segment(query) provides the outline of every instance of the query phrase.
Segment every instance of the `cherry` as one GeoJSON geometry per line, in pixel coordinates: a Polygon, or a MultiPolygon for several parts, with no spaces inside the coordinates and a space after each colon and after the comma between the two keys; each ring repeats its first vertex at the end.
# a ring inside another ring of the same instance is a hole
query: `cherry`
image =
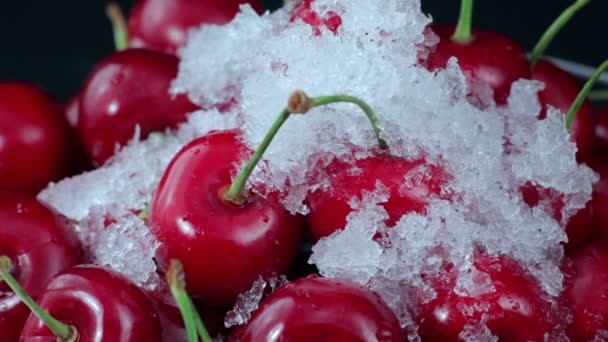
{"type": "Polygon", "coordinates": [[[157,259],[162,269],[167,269],[169,259],[178,259],[183,263],[189,292],[208,306],[229,306],[233,304],[238,294],[248,289],[259,276],[268,277],[286,272],[296,254],[302,228],[301,218],[291,215],[284,209],[257,195],[249,195],[245,203],[236,204],[226,199],[224,193],[231,183],[231,177],[240,158],[252,154],[241,141],[239,131],[221,131],[208,134],[189,143],[172,160],[161,180],[151,205],[150,216],[151,229],[161,242],[157,259]]]}
{"type": "Polygon", "coordinates": [[[0,82],[0,142],[0,191],[21,191],[35,193],[43,189],[51,181],[57,181],[71,174],[73,170],[72,156],[73,150],[69,127],[64,117],[62,109],[59,104],[41,89],[34,85],[20,82],[0,82]]]}
{"type": "Polygon", "coordinates": [[[71,128],[75,130],[78,128],[79,115],[80,99],[80,94],[77,94],[70,99],[67,103],[64,108],[64,112],[66,120],[71,128]]]}
{"type": "MultiPolygon", "coordinates": [[[[589,243],[595,239],[597,234],[593,220],[594,213],[592,201],[589,201],[585,207],[581,209],[569,219],[564,228],[568,237],[568,241],[564,245],[564,250],[568,253],[589,243]]],[[[562,222],[562,212],[564,205],[564,195],[552,189],[546,189],[537,184],[527,183],[520,189],[525,203],[532,208],[542,205],[550,212],[557,222],[562,222]]]]}
{"type": "Polygon", "coordinates": [[[608,157],[608,107],[600,108],[595,110],[593,114],[593,121],[594,149],[593,154],[599,157],[600,156],[605,158],[608,157]]]}
{"type": "Polygon", "coordinates": [[[130,49],[114,53],[101,62],[95,69],[87,81],[80,97],[79,132],[86,150],[93,161],[99,165],[114,154],[116,144],[123,145],[134,136],[135,128],[139,125],[142,137],[146,137],[150,132],[176,126],[185,120],[187,114],[198,108],[183,95],[174,97],[169,94],[170,84],[177,74],[178,60],[173,56],[141,49],[130,49]]]}
{"type": "Polygon", "coordinates": [[[311,235],[315,241],[345,227],[347,215],[353,211],[349,202],[355,199],[361,201],[365,192],[371,192],[375,190],[378,182],[388,189],[390,199],[381,205],[387,210],[389,217],[386,222],[387,226],[394,226],[403,215],[410,212],[424,213],[430,196],[440,196],[442,186],[447,180],[445,173],[440,167],[428,164],[424,159],[410,160],[376,152],[371,156],[352,163],[334,159],[324,170],[329,181],[329,187],[310,192],[307,197],[307,202],[310,208],[310,213],[306,217],[311,235]],[[406,178],[410,179],[409,183],[406,178]]]}
{"type": "MultiPolygon", "coordinates": [[[[21,333],[20,340],[40,340],[113,342],[118,341],[161,341],[161,331],[158,316],[143,291],[120,273],[105,267],[94,265],[80,265],[71,268],[55,276],[48,284],[45,291],[38,300],[39,305],[47,311],[41,315],[43,319],[34,313],[30,315],[21,333]],[[46,320],[50,316],[52,323],[46,320]]],[[[37,314],[41,313],[35,308],[37,314]]]]}
{"type": "MultiPolygon", "coordinates": [[[[555,107],[565,114],[568,113],[573,103],[581,90],[581,86],[578,81],[569,74],[552,63],[544,60],[539,60],[532,71],[531,78],[545,83],[545,89],[539,92],[539,99],[543,109],[539,117],[543,120],[546,116],[548,106],[555,107]]],[[[570,139],[575,142],[578,148],[576,156],[579,162],[585,162],[589,157],[593,149],[594,139],[594,129],[592,119],[592,109],[589,101],[585,101],[577,112],[571,127],[572,134],[570,139]]]]}
{"type": "Polygon", "coordinates": [[[129,18],[128,26],[129,34],[129,47],[144,48],[171,54],[174,54],[187,43],[189,29],[198,28],[201,24],[225,24],[231,21],[239,11],[239,5],[244,4],[249,4],[259,13],[263,13],[264,9],[259,0],[139,0],[135,5],[129,18]]]}
{"type": "Polygon", "coordinates": [[[488,85],[494,92],[494,101],[499,104],[505,104],[511,88],[511,84],[521,78],[529,78],[530,71],[525,50],[515,41],[509,37],[496,32],[477,29],[471,29],[473,0],[463,0],[458,25],[431,25],[431,29],[437,34],[440,40],[433,51],[423,63],[426,68],[431,71],[446,68],[448,60],[452,57],[456,57],[461,68],[470,86],[469,92],[473,98],[484,97],[475,90],[481,85],[488,85]]]}
{"type": "Polygon", "coordinates": [[[229,341],[304,341],[406,341],[401,331],[397,317],[379,295],[360,285],[348,280],[323,278],[316,276],[310,276],[293,281],[285,285],[274,292],[263,301],[246,326],[239,328],[229,337],[229,341]]]}
{"type": "Polygon", "coordinates": [[[475,268],[489,277],[489,285],[495,290],[475,296],[461,295],[454,292],[457,269],[453,264],[445,268],[445,276],[429,279],[437,294],[436,298],[420,305],[419,322],[419,333],[423,341],[459,341],[459,335],[467,324],[475,324],[484,319],[490,331],[502,341],[544,341],[544,336],[562,323],[552,312],[552,306],[545,294],[534,279],[524,271],[522,267],[514,261],[504,256],[497,257],[479,254],[474,261],[475,268]]]}
{"type": "Polygon", "coordinates": [[[338,30],[342,23],[341,17],[336,13],[332,11],[329,11],[322,17],[312,9],[313,0],[303,0],[294,7],[290,21],[293,22],[300,20],[312,26],[314,34],[317,36],[321,35],[321,27],[324,26],[335,34],[337,34],[338,30]]]}
{"type": "Polygon", "coordinates": [[[608,241],[608,164],[606,161],[605,157],[594,160],[594,169],[599,173],[600,179],[594,186],[592,198],[593,217],[593,221],[599,234],[604,240],[608,241]]]}
{"type": "MultiPolygon", "coordinates": [[[[81,254],[76,242],[69,232],[57,224],[52,213],[30,195],[1,193],[0,198],[0,255],[6,255],[13,263],[12,271],[32,297],[37,298],[43,291],[46,284],[55,274],[80,262],[81,254]]],[[[13,341],[17,339],[29,313],[28,308],[23,304],[19,300],[6,284],[0,275],[0,341],[13,341]]]]}
{"type": "Polygon", "coordinates": [[[568,336],[574,341],[592,341],[599,332],[608,330],[608,288],[608,248],[604,245],[599,243],[595,243],[577,251],[571,255],[572,266],[574,271],[574,277],[568,281],[564,294],[573,309],[574,317],[574,322],[568,327],[568,336]]]}

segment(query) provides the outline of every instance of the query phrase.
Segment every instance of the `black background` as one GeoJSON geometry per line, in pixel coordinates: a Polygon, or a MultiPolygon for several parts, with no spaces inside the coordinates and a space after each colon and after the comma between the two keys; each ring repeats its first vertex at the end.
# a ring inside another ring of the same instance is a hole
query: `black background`
{"type": "MultiPolygon", "coordinates": [[[[20,80],[38,83],[64,103],[77,91],[93,66],[114,49],[111,28],[104,11],[105,0],[62,0],[56,1],[26,0],[16,1],[4,0],[0,12],[0,80],[20,80]]],[[[474,26],[491,29],[511,35],[530,51],[537,39],[548,26],[573,0],[484,0],[475,2],[474,26]]],[[[597,66],[608,57],[608,0],[595,0],[585,7],[561,33],[548,50],[548,54],[590,65],[597,66]]],[[[459,0],[421,0],[424,12],[431,15],[436,22],[454,22],[457,18],[460,5],[459,0]]],[[[117,1],[127,14],[135,0],[117,1]]],[[[277,0],[265,0],[269,7],[276,6],[277,0]]]]}

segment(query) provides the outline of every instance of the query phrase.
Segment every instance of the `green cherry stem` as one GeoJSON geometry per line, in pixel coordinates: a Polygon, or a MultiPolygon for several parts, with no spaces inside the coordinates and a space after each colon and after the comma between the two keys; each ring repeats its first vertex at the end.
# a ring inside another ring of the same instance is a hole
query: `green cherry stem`
{"type": "Polygon", "coordinates": [[[568,7],[549,27],[543,34],[535,46],[530,56],[530,60],[529,62],[532,70],[536,64],[554,38],[579,10],[589,3],[592,0],[576,0],[573,4],[568,7]]]}
{"type": "Polygon", "coordinates": [[[323,96],[311,98],[303,91],[297,90],[290,96],[287,107],[280,113],[261,143],[258,148],[235,180],[223,195],[224,200],[240,205],[246,202],[247,198],[246,189],[245,185],[249,177],[280,128],[285,122],[291,114],[303,114],[315,107],[340,102],[353,103],[360,107],[367,116],[372,126],[378,142],[379,148],[384,150],[388,149],[388,144],[381,136],[380,128],[378,127],[379,119],[369,105],[357,97],[345,95],[323,96]]]}
{"type": "Polygon", "coordinates": [[[112,25],[115,45],[116,51],[122,51],[128,49],[128,30],[126,21],[118,4],[114,2],[111,2],[106,5],[106,14],[110,20],[112,25]]]}
{"type": "Polygon", "coordinates": [[[588,96],[589,99],[593,101],[608,101],[608,89],[606,90],[601,90],[591,91],[588,96]]]}
{"type": "Polygon", "coordinates": [[[455,42],[463,45],[467,45],[473,40],[472,33],[473,0],[462,0],[459,18],[455,31],[451,38],[455,42]]]}
{"type": "Polygon", "coordinates": [[[12,264],[10,259],[6,256],[0,256],[0,276],[14,292],[30,309],[56,336],[58,342],[74,342],[78,340],[78,333],[75,327],[71,325],[67,325],[55,319],[47,312],[43,309],[30,297],[19,283],[11,274],[12,264]]]}
{"type": "Polygon", "coordinates": [[[172,259],[170,262],[170,267],[166,274],[167,281],[173,296],[176,301],[183,318],[188,338],[188,342],[198,342],[200,337],[203,342],[212,342],[212,339],[209,335],[192,301],[188,295],[185,288],[185,283],[183,267],[180,261],[176,259],[172,259]]]}
{"type": "Polygon", "coordinates": [[[585,84],[575,100],[572,105],[567,115],[566,120],[566,127],[569,129],[576,114],[584,102],[593,87],[604,71],[608,70],[608,59],[600,65],[593,75],[585,84]]]}

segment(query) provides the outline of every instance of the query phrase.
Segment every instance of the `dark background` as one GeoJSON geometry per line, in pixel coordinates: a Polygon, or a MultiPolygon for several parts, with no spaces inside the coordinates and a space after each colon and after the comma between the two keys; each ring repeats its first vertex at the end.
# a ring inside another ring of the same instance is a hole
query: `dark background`
{"type": "MultiPolygon", "coordinates": [[[[104,11],[105,0],[66,0],[54,1],[28,0],[14,1],[4,0],[0,12],[0,80],[20,80],[34,82],[45,88],[63,102],[67,101],[79,88],[93,66],[114,49],[111,28],[104,11]]],[[[511,35],[529,51],[546,28],[573,0],[487,0],[475,2],[474,26],[495,30],[511,35]]],[[[596,0],[587,5],[561,33],[548,50],[548,54],[597,67],[608,55],[608,1],[596,0]]],[[[460,5],[459,0],[421,0],[424,12],[431,15],[436,22],[454,22],[457,18],[460,5]]],[[[120,0],[120,5],[127,15],[135,0],[120,0]]],[[[264,0],[271,7],[276,6],[277,0],[264,0]]]]}

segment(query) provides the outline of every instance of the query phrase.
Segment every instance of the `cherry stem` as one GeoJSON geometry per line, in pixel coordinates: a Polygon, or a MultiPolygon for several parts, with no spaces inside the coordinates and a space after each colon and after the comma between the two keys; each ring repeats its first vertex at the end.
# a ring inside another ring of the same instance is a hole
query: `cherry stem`
{"type": "Polygon", "coordinates": [[[26,292],[16,279],[11,275],[12,263],[10,259],[6,256],[0,256],[0,276],[21,300],[25,305],[29,307],[32,312],[55,334],[59,342],[74,342],[78,340],[78,333],[75,327],[71,325],[67,325],[59,321],[54,318],[37,304],[26,292]]]}
{"type": "Polygon", "coordinates": [[[122,51],[128,49],[128,30],[126,21],[124,16],[118,4],[114,2],[109,2],[106,7],[106,14],[110,20],[112,25],[115,45],[116,51],[122,51]]]}
{"type": "Polygon", "coordinates": [[[239,205],[246,203],[247,197],[245,185],[253,170],[263,155],[281,127],[292,113],[303,114],[315,107],[333,103],[342,102],[353,103],[360,107],[367,116],[373,128],[380,149],[387,150],[388,146],[387,142],[381,137],[381,131],[378,125],[380,120],[369,105],[365,102],[357,97],[345,95],[323,96],[312,98],[308,97],[304,91],[297,90],[290,96],[287,107],[280,113],[254,154],[249,160],[234,182],[224,194],[224,200],[239,205]]]}
{"type": "Polygon", "coordinates": [[[200,337],[203,342],[212,342],[212,339],[208,333],[192,301],[188,295],[185,288],[185,280],[183,267],[180,261],[176,259],[172,259],[170,262],[170,267],[166,274],[167,281],[173,296],[177,303],[183,318],[187,333],[188,338],[188,342],[198,342],[200,337]]]}
{"type": "Polygon", "coordinates": [[[451,38],[454,42],[464,45],[467,45],[473,40],[472,33],[473,0],[461,0],[461,8],[458,22],[454,33],[451,38]]]}
{"type": "Polygon", "coordinates": [[[589,3],[592,0],[577,0],[564,11],[558,17],[543,34],[535,46],[530,56],[530,60],[529,62],[532,70],[536,64],[554,38],[579,10],[589,3]]]}
{"type": "Polygon", "coordinates": [[[593,91],[589,92],[588,97],[590,100],[595,101],[608,101],[608,90],[596,90],[598,91],[593,91]]]}
{"type": "Polygon", "coordinates": [[[593,75],[585,84],[575,100],[572,105],[567,115],[566,120],[566,127],[569,129],[578,111],[586,99],[590,92],[593,87],[604,71],[608,70],[608,59],[600,65],[593,75]]]}

